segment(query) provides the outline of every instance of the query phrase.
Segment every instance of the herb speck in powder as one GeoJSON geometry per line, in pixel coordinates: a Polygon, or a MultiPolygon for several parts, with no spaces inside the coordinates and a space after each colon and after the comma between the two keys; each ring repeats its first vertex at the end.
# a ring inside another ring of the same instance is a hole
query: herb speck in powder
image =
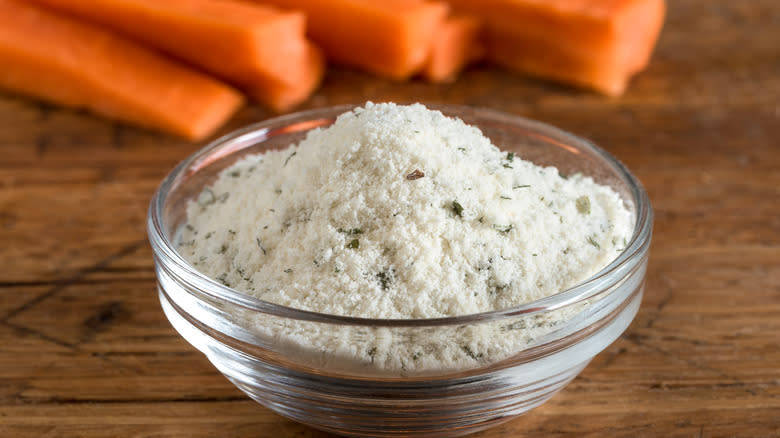
{"type": "Polygon", "coordinates": [[[459,217],[462,218],[464,209],[461,204],[456,201],[452,201],[452,209],[455,214],[459,217]]]}
{"type": "Polygon", "coordinates": [[[590,214],[591,210],[591,205],[589,197],[584,195],[576,199],[576,208],[579,213],[585,215],[590,214]]]}
{"type": "Polygon", "coordinates": [[[406,175],[406,179],[409,180],[414,180],[419,179],[424,177],[425,175],[423,172],[418,169],[415,169],[414,171],[406,175]]]}

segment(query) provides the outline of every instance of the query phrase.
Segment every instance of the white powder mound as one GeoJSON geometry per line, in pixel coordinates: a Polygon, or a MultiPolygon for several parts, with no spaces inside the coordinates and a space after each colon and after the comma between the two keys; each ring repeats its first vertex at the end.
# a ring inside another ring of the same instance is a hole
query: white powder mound
{"type": "Polygon", "coordinates": [[[554,167],[543,168],[499,149],[477,129],[419,105],[369,104],[342,115],[330,128],[311,131],[300,144],[241,160],[231,167],[188,208],[188,224],[180,231],[179,250],[199,271],[235,289],[278,304],[325,313],[372,318],[430,318],[469,314],[514,306],[554,294],[591,276],[618,255],[633,232],[633,216],[613,190],[579,174],[564,179],[554,167]]]}

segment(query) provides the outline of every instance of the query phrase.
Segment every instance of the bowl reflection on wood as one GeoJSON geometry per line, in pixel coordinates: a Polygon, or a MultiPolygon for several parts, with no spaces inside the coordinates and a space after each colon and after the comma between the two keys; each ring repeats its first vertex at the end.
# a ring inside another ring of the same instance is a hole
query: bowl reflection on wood
{"type": "Polygon", "coordinates": [[[479,314],[427,320],[398,320],[364,319],[320,314],[277,305],[234,291],[199,273],[175,251],[176,230],[186,223],[186,204],[217,179],[219,172],[246,155],[299,142],[308,130],[327,125],[350,107],[329,108],[284,116],[253,125],[215,141],[177,166],[161,185],[151,202],[147,227],[154,252],[159,294],[164,312],[176,330],[211,361],[226,377],[251,397],[279,414],[320,429],[344,435],[367,436],[421,435],[430,436],[455,436],[470,433],[504,422],[543,403],[575,377],[593,357],[615,340],[629,325],[638,310],[642,297],[652,226],[652,212],[647,195],[635,177],[608,153],[577,137],[541,123],[488,110],[453,106],[432,107],[476,126],[498,146],[538,165],[557,167],[562,174],[581,173],[615,189],[635,215],[635,228],[631,241],[615,260],[588,280],[556,295],[517,307],[479,314]],[[368,351],[368,355],[349,354],[357,350],[368,351]],[[467,356],[467,362],[447,358],[467,356]]]}

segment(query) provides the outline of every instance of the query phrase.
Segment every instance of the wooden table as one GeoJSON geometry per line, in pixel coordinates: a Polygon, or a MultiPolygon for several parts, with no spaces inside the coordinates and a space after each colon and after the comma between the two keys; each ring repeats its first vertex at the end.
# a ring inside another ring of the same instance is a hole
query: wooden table
{"type": "MultiPolygon", "coordinates": [[[[343,69],[331,69],[322,88],[305,106],[309,108],[374,100],[445,102],[491,107],[545,121],[594,140],[628,165],[645,184],[657,214],[644,303],[631,328],[561,393],[533,412],[476,436],[484,437],[613,436],[780,436],[780,1],[672,0],[666,28],[650,68],[635,79],[624,98],[611,99],[483,67],[471,69],[453,84],[395,83],[343,69]]],[[[147,204],[160,179],[178,162],[199,146],[6,94],[0,97],[0,437],[250,436],[327,436],[276,415],[248,399],[214,370],[205,357],[181,339],[165,319],[157,300],[151,253],[144,230],[147,204]]],[[[224,131],[270,116],[265,110],[250,106],[233,119],[224,131]]]]}

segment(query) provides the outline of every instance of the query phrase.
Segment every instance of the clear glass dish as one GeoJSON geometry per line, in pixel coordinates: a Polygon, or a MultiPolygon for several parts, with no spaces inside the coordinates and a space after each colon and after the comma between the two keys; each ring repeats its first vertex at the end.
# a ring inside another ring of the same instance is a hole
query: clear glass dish
{"type": "Polygon", "coordinates": [[[613,342],[630,324],[640,306],[652,229],[652,210],[646,193],[637,179],[610,154],[580,138],[545,124],[490,110],[456,106],[429,106],[480,128],[500,148],[543,166],[556,166],[562,174],[581,173],[613,188],[635,215],[635,230],[628,245],[613,262],[587,280],[555,295],[517,307],[459,317],[413,320],[365,319],[314,313],[269,303],[230,289],[198,272],[177,253],[174,241],[177,230],[186,223],[186,206],[227,167],[244,156],[300,142],[308,130],[329,125],[338,115],[352,108],[346,106],[297,113],[261,122],[220,138],[180,163],[163,181],[151,202],[148,218],[148,232],[154,254],[160,302],[169,321],[186,340],[203,353],[234,384],[258,402],[281,415],[322,430],[352,436],[459,436],[499,424],[542,404],[575,377],[593,357],[613,342]]]}

